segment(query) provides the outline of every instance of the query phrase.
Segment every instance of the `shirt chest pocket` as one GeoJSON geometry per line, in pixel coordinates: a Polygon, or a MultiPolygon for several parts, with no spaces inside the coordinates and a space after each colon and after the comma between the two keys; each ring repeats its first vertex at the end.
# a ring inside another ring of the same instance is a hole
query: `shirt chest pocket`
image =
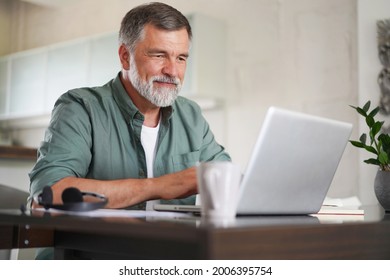
{"type": "Polygon", "coordinates": [[[177,155],[172,156],[172,161],[174,172],[177,172],[194,166],[199,162],[200,152],[201,151],[195,151],[193,152],[177,155]]]}

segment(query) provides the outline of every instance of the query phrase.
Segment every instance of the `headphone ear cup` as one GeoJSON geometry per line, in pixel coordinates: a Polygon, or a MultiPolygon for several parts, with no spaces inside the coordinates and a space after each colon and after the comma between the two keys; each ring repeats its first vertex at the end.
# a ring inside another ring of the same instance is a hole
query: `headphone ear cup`
{"type": "Polygon", "coordinates": [[[74,187],[68,187],[70,188],[66,188],[62,193],[62,199],[63,203],[76,203],[83,202],[83,195],[80,190],[74,187]]]}
{"type": "Polygon", "coordinates": [[[108,200],[105,196],[96,193],[88,192],[82,192],[78,189],[74,187],[70,187],[66,189],[62,192],[62,196],[63,204],[53,204],[53,193],[51,187],[46,186],[38,196],[34,198],[34,202],[35,201],[46,209],[50,208],[59,210],[80,212],[85,211],[90,211],[104,207],[107,204],[108,200]],[[84,202],[83,196],[89,196],[100,199],[98,202],[84,202]]]}
{"type": "Polygon", "coordinates": [[[53,201],[53,193],[51,187],[47,186],[45,186],[40,194],[39,193],[38,200],[39,204],[44,206],[46,209],[50,207],[46,207],[51,205],[53,201]]]}

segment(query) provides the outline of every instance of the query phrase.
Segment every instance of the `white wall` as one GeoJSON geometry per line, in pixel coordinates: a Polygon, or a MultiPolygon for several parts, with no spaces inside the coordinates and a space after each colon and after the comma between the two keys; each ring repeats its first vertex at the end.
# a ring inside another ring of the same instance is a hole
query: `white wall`
{"type": "MultiPolygon", "coordinates": [[[[362,105],[368,100],[372,101],[373,106],[377,106],[379,103],[380,91],[377,82],[378,75],[382,68],[378,56],[376,39],[377,33],[376,24],[377,20],[390,19],[390,0],[358,0],[358,57],[359,65],[358,70],[359,92],[359,104],[362,105]]],[[[361,151],[359,155],[359,194],[365,204],[372,204],[377,202],[373,189],[374,178],[377,170],[376,166],[368,165],[362,162],[369,157],[368,153],[361,151]]],[[[367,133],[366,126],[362,118],[360,121],[360,131],[359,135],[364,132],[367,133]]]]}
{"type": "MultiPolygon", "coordinates": [[[[271,104],[349,122],[357,126],[357,116],[347,105],[358,103],[357,86],[357,0],[195,0],[189,1],[171,0],[164,1],[176,7],[185,14],[199,12],[225,21],[228,32],[227,54],[226,107],[223,112],[205,112],[212,126],[216,127],[218,139],[229,151],[235,161],[245,168],[248,159],[266,110],[271,104]],[[223,131],[218,131],[217,127],[224,127],[223,131]]],[[[19,51],[90,35],[118,30],[121,18],[130,8],[143,2],[134,0],[80,0],[58,7],[44,7],[27,4],[14,4],[11,13],[18,16],[13,17],[12,29],[18,31],[18,35],[14,36],[10,52],[19,51]]],[[[333,197],[344,197],[358,194],[358,152],[348,145],[329,193],[333,197]]],[[[34,145],[39,145],[37,134],[43,137],[42,129],[17,132],[19,142],[34,145]]],[[[355,128],[354,135],[358,134],[355,128]]]]}
{"type": "MultiPolygon", "coordinates": [[[[232,152],[233,158],[244,164],[248,159],[266,109],[271,105],[282,106],[291,109],[354,123],[356,118],[348,108],[348,104],[355,103],[357,99],[356,90],[356,9],[354,1],[315,1],[296,0],[292,1],[251,1],[245,5],[234,5],[234,11],[240,15],[247,13],[247,16],[239,18],[234,17],[234,12],[227,18],[230,28],[231,40],[229,58],[231,69],[228,81],[234,101],[229,107],[227,116],[228,128],[228,146],[232,152]]],[[[328,195],[335,197],[342,197],[355,195],[357,180],[354,170],[357,166],[357,153],[348,146],[328,195]]]]}

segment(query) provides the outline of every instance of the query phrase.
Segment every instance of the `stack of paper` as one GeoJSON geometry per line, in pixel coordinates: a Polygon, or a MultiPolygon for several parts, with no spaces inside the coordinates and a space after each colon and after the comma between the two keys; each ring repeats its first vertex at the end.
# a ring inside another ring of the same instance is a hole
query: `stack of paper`
{"type": "Polygon", "coordinates": [[[329,198],[327,197],[324,202],[323,205],[318,213],[313,215],[314,216],[318,217],[321,221],[325,220],[330,221],[349,221],[364,220],[364,211],[361,207],[360,200],[356,197],[352,197],[340,199],[329,198]]]}

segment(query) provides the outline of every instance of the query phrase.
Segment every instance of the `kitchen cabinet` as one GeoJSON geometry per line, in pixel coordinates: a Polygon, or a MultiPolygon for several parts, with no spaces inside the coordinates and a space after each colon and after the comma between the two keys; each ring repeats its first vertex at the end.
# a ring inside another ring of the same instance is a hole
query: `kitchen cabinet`
{"type": "MultiPolygon", "coordinates": [[[[117,31],[105,34],[84,38],[12,54],[0,58],[0,121],[8,121],[13,119],[31,121],[30,119],[49,115],[57,98],[68,90],[73,88],[89,86],[96,86],[104,84],[114,77],[120,70],[120,63],[117,53],[118,48],[117,31]]],[[[223,22],[198,14],[188,15],[193,31],[193,41],[191,47],[186,76],[181,94],[195,100],[205,109],[212,109],[219,104],[224,97],[226,80],[226,30],[223,22]]]]}

